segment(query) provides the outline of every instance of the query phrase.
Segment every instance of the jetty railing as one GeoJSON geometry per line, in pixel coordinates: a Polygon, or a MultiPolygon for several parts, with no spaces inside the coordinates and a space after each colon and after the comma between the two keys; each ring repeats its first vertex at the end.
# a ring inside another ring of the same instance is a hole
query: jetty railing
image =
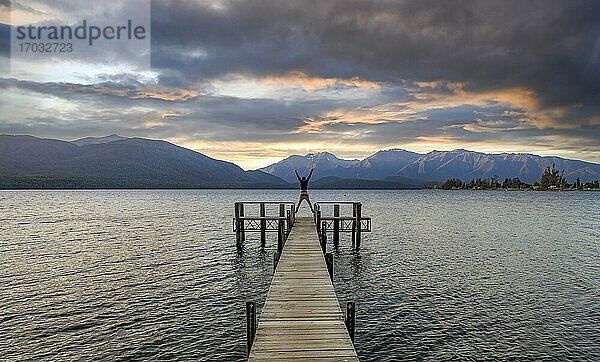
{"type": "MultiPolygon", "coordinates": [[[[290,232],[296,217],[295,203],[291,202],[275,201],[246,201],[235,203],[235,216],[233,220],[233,230],[236,234],[236,241],[239,248],[244,240],[245,242],[247,232],[260,232],[261,245],[266,245],[266,232],[276,232],[281,235],[277,239],[285,238],[290,232]],[[267,208],[272,209],[274,205],[276,210],[274,214],[268,215],[267,208]],[[250,208],[255,209],[256,213],[251,216],[247,215],[250,208]]],[[[333,243],[337,248],[340,238],[340,233],[349,231],[352,235],[352,244],[357,250],[361,247],[362,233],[371,231],[371,217],[362,217],[362,203],[347,201],[323,201],[314,203],[313,212],[313,217],[319,236],[323,230],[323,225],[325,225],[324,231],[333,233],[333,243]],[[352,215],[341,215],[341,205],[352,205],[352,215]],[[332,215],[324,216],[323,205],[332,205],[332,215]]]]}
{"type": "Polygon", "coordinates": [[[260,232],[261,245],[264,246],[266,242],[266,232],[278,232],[278,244],[282,244],[285,238],[289,233],[295,221],[295,204],[291,202],[272,201],[264,202],[246,201],[248,202],[237,202],[234,204],[235,214],[233,221],[233,230],[236,234],[236,242],[238,249],[246,238],[246,232],[260,232]],[[249,206],[255,206],[258,215],[246,216],[249,206]],[[267,215],[267,205],[271,210],[274,206],[276,210],[275,215],[267,215]]]}
{"type": "Polygon", "coordinates": [[[333,234],[333,243],[337,248],[340,238],[340,232],[352,232],[352,244],[356,250],[360,249],[363,232],[371,232],[371,217],[362,217],[362,203],[358,202],[351,202],[321,201],[314,204],[314,220],[320,237],[323,232],[331,231],[333,234]],[[342,216],[340,210],[340,205],[352,205],[352,215],[342,216]],[[322,205],[333,205],[333,216],[323,216],[322,205]]]}

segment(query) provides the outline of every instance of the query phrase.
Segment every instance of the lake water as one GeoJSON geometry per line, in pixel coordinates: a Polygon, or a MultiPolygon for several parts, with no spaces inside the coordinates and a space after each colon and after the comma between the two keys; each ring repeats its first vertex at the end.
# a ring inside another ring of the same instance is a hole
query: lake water
{"type": "MultiPolygon", "coordinates": [[[[178,190],[108,191],[0,191],[0,359],[13,360],[135,359],[204,360],[243,360],[245,356],[245,300],[254,300],[262,307],[272,273],[272,253],[276,246],[273,234],[262,250],[256,234],[250,234],[241,252],[236,251],[232,222],[234,201],[263,200],[294,200],[297,195],[293,190],[178,190]]],[[[373,217],[373,232],[364,236],[361,250],[356,253],[345,235],[335,253],[335,288],[341,303],[353,299],[357,301],[357,329],[355,345],[362,360],[517,359],[600,360],[600,193],[428,191],[349,191],[346,197],[341,191],[311,191],[311,199],[363,201],[363,215],[373,217]]]]}

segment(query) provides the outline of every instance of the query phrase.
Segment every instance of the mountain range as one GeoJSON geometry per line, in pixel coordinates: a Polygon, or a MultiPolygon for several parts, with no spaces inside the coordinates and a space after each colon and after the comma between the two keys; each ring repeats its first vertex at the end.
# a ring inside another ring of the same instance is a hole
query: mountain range
{"type": "Polygon", "coordinates": [[[450,151],[434,151],[424,154],[398,149],[393,149],[378,152],[362,160],[343,160],[328,152],[318,153],[310,153],[304,156],[292,156],[260,170],[291,182],[295,180],[294,169],[306,174],[311,167],[319,177],[335,177],[357,179],[382,180],[391,177],[401,177],[409,179],[427,180],[441,182],[451,178],[459,178],[465,181],[473,179],[498,177],[499,179],[519,177],[523,182],[532,183],[539,180],[545,168],[554,164],[558,170],[564,170],[564,176],[571,183],[578,177],[582,182],[598,180],[600,176],[600,165],[593,163],[556,157],[544,157],[525,153],[514,154],[510,153],[490,154],[458,149],[450,151]]]}
{"type": "Polygon", "coordinates": [[[295,188],[297,182],[294,170],[305,173],[314,166],[315,172],[310,187],[337,189],[417,189],[430,186],[450,178],[469,180],[473,178],[518,177],[523,181],[530,183],[537,181],[546,166],[555,164],[558,169],[565,171],[565,177],[571,182],[577,177],[583,182],[600,179],[600,165],[592,163],[555,157],[544,157],[528,154],[488,154],[464,150],[434,151],[424,154],[398,149],[380,151],[362,160],[343,160],[328,152],[310,153],[304,156],[294,155],[259,170],[245,171],[233,163],[215,159],[198,152],[164,141],[139,138],[127,138],[116,135],[101,137],[89,137],[69,142],[23,135],[0,135],[0,188],[295,188]]]}
{"type": "Polygon", "coordinates": [[[180,188],[184,187],[197,188],[224,187],[287,187],[288,185],[278,177],[259,171],[245,171],[233,163],[214,159],[197,152],[163,141],[138,138],[125,138],[114,135],[98,138],[86,138],[71,142],[27,136],[0,135],[0,175],[11,178],[17,178],[15,182],[58,183],[58,187],[66,182],[83,187],[167,187],[180,188]]]}

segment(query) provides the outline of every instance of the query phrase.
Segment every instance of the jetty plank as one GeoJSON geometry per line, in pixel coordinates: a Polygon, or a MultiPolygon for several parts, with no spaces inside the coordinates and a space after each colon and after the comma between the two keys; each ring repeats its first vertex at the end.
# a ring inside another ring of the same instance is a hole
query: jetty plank
{"type": "Polygon", "coordinates": [[[331,361],[358,361],[357,355],[345,325],[343,314],[330,279],[313,220],[309,218],[298,218],[288,237],[281,255],[269,289],[266,301],[261,313],[255,338],[249,356],[249,361],[274,360],[308,360],[331,361]]]}

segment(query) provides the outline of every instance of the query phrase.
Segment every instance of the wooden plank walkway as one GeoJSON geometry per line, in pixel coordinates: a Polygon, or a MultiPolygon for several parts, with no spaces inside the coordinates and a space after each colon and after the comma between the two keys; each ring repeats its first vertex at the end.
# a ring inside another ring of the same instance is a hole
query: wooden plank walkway
{"type": "Polygon", "coordinates": [[[298,218],[295,223],[287,240],[272,280],[265,304],[261,312],[254,342],[249,357],[249,361],[270,360],[308,360],[331,361],[359,361],[345,324],[344,320],[326,265],[314,224],[312,218],[298,218]]]}

